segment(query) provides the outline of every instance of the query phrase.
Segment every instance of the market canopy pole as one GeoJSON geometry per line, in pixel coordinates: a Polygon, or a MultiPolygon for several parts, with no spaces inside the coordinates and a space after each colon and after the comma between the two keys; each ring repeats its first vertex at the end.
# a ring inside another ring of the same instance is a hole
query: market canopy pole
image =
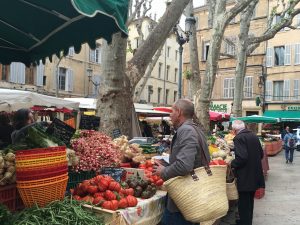
{"type": "Polygon", "coordinates": [[[127,36],[127,29],[125,24],[127,19],[128,5],[128,0],[91,0],[87,1],[83,0],[54,0],[50,1],[32,0],[6,0],[1,4],[0,11],[0,64],[9,64],[12,62],[21,62],[28,66],[32,63],[38,63],[41,59],[44,63],[47,56],[51,62],[53,53],[59,57],[61,54],[68,55],[69,47],[74,46],[75,52],[79,53],[81,49],[81,45],[87,42],[91,48],[96,48],[96,39],[103,38],[110,42],[114,33],[121,32],[123,36],[127,36]]]}

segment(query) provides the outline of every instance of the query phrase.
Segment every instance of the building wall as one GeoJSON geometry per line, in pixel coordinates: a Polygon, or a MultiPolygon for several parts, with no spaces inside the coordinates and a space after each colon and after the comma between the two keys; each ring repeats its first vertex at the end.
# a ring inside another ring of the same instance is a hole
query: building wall
{"type": "MultiPolygon", "coordinates": [[[[246,77],[253,77],[251,78],[247,78],[249,83],[244,91],[245,96],[243,102],[243,114],[246,114],[247,110],[261,111],[261,107],[257,107],[255,101],[256,97],[260,95],[261,91],[258,87],[259,76],[262,75],[266,47],[266,43],[262,43],[252,54],[248,59],[246,74],[246,77]]],[[[226,103],[227,105],[231,106],[233,99],[233,93],[234,87],[230,88],[231,94],[227,95],[228,89],[225,88],[229,79],[234,79],[235,76],[236,60],[227,57],[221,56],[219,62],[219,68],[215,82],[211,100],[215,103],[222,104],[226,103]]],[[[205,75],[207,47],[206,46],[209,42],[212,30],[209,28],[208,15],[208,7],[207,5],[194,9],[194,13],[197,23],[197,39],[200,70],[200,75],[203,80],[204,75],[205,75]]],[[[255,10],[255,14],[252,19],[249,33],[257,35],[262,33],[266,29],[268,10],[268,0],[260,0],[258,5],[255,10]]],[[[238,36],[240,31],[239,20],[240,20],[239,15],[232,21],[231,21],[224,33],[224,37],[232,40],[232,42],[237,42],[238,36]]],[[[189,62],[189,46],[185,44],[184,53],[184,69],[188,71],[190,67],[189,62]]],[[[221,48],[221,52],[229,53],[233,54],[235,50],[230,47],[223,41],[221,48]]],[[[229,10],[233,5],[234,1],[229,1],[227,7],[229,10]]],[[[187,84],[183,88],[189,88],[188,82],[184,82],[187,84]]],[[[189,92],[186,89],[184,92],[189,92]]],[[[230,81],[234,83],[234,80],[230,81]]]]}
{"type": "MultiPolygon", "coordinates": [[[[274,38],[268,41],[267,45],[268,49],[267,54],[267,70],[266,93],[266,108],[269,110],[286,110],[286,105],[295,104],[295,105],[300,104],[300,90],[299,92],[300,84],[300,24],[300,13],[294,20],[292,25],[297,28],[295,30],[288,28],[286,28],[279,32],[277,34],[274,38]],[[283,62],[276,65],[276,55],[282,55],[283,62]],[[276,54],[275,48],[282,47],[283,51],[281,52],[284,54],[276,54]],[[275,82],[281,82],[281,85],[276,85],[275,82]],[[297,53],[298,58],[295,57],[297,53]]],[[[276,5],[276,1],[270,1],[270,9],[276,5]]],[[[296,8],[300,8],[300,4],[299,3],[296,8]]]]}
{"type": "MultiPolygon", "coordinates": [[[[154,67],[150,77],[147,82],[145,87],[141,93],[140,102],[148,103],[152,103],[155,105],[172,105],[174,101],[177,97],[178,91],[178,78],[179,74],[178,70],[179,64],[179,60],[178,45],[176,41],[176,36],[173,34],[171,34],[164,44],[161,54],[155,66],[154,67]],[[158,99],[159,92],[158,89],[161,89],[160,99],[158,99]],[[168,91],[168,97],[166,102],[166,97],[168,91]],[[167,70],[169,71],[167,76],[167,70]],[[166,95],[163,95],[165,91],[166,95]]],[[[134,52],[137,47],[136,41],[139,36],[136,27],[134,23],[129,27],[129,38],[133,52],[134,52]]],[[[148,27],[157,22],[150,19],[151,18],[146,18],[143,22],[142,26],[142,30],[146,38],[150,32],[148,27]]],[[[133,53],[128,52],[127,57],[128,60],[133,57],[133,53]]],[[[143,79],[136,85],[136,91],[142,83],[143,79]]]]}

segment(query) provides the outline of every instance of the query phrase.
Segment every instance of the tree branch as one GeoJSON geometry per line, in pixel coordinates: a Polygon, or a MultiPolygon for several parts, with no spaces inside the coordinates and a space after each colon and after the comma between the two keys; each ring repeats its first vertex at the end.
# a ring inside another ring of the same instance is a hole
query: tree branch
{"type": "Polygon", "coordinates": [[[134,21],[138,13],[140,13],[140,10],[143,4],[146,0],[136,0],[135,9],[130,16],[127,21],[126,24],[128,26],[134,21]]]}
{"type": "Polygon", "coordinates": [[[236,56],[234,55],[222,52],[220,52],[220,56],[224,56],[229,58],[236,59],[236,56]]]}
{"type": "Polygon", "coordinates": [[[253,0],[243,0],[239,1],[239,2],[235,4],[235,6],[225,13],[225,19],[226,23],[229,23],[232,19],[249,5],[252,1],[253,0]]]}
{"type": "Polygon", "coordinates": [[[134,55],[132,59],[128,62],[127,73],[133,88],[138,82],[144,74],[146,69],[148,65],[155,53],[162,43],[164,43],[168,36],[170,32],[182,14],[184,9],[189,2],[189,0],[173,0],[166,10],[159,23],[155,28],[149,35],[145,41],[144,44],[139,47],[137,51],[134,55]]]}
{"type": "Polygon", "coordinates": [[[278,31],[279,32],[282,29],[286,27],[290,27],[293,21],[293,19],[296,15],[300,13],[300,7],[299,9],[295,9],[296,5],[300,2],[300,0],[292,0],[294,1],[289,1],[290,4],[286,8],[280,15],[281,20],[280,21],[279,23],[269,29],[261,36],[257,37],[249,38],[249,44],[259,43],[265,41],[266,41],[274,37],[278,31]]]}

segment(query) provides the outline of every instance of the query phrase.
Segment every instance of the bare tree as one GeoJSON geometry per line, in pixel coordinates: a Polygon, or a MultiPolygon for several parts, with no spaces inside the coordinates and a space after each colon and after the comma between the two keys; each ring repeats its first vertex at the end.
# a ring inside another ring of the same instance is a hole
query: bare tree
{"type": "Polygon", "coordinates": [[[209,3],[210,22],[212,25],[210,46],[206,64],[206,69],[204,78],[202,83],[200,92],[197,92],[196,97],[195,106],[196,110],[196,114],[200,121],[203,125],[207,132],[209,131],[209,107],[212,93],[216,76],[218,66],[218,62],[220,55],[220,48],[223,40],[224,32],[230,21],[250,4],[252,0],[244,0],[236,1],[235,5],[229,10],[226,10],[226,0],[220,0],[218,1],[214,0],[210,0],[209,3]]]}
{"type": "MultiPolygon", "coordinates": [[[[97,108],[101,118],[100,125],[100,130],[110,134],[116,128],[120,129],[123,134],[131,136],[131,119],[133,107],[133,101],[132,99],[134,90],[137,84],[144,75],[146,70],[154,55],[167,38],[170,32],[180,17],[189,0],[173,0],[160,20],[158,24],[135,53],[132,59],[126,63],[127,39],[122,37],[120,33],[113,35],[112,43],[109,45],[106,43],[103,44],[102,71],[104,80],[104,84],[100,91],[100,93],[97,108]]],[[[130,19],[135,18],[133,11],[129,17],[130,19]]]]}
{"type": "Polygon", "coordinates": [[[300,0],[290,1],[278,1],[277,6],[273,8],[270,15],[268,20],[266,29],[261,36],[254,36],[249,34],[250,23],[252,14],[254,9],[258,2],[258,0],[254,0],[241,14],[240,28],[240,32],[238,41],[237,46],[238,51],[236,56],[228,56],[236,59],[235,84],[234,98],[233,105],[233,114],[236,116],[242,116],[242,104],[243,96],[244,80],[246,71],[247,59],[259,45],[263,42],[271,39],[281,30],[286,27],[291,27],[289,28],[295,29],[295,27],[292,27],[293,18],[300,13],[300,9],[295,9],[296,5],[300,2],[300,0]],[[273,23],[275,16],[279,16],[279,23],[273,23]],[[280,12],[277,11],[280,4],[283,10],[280,12]]]}

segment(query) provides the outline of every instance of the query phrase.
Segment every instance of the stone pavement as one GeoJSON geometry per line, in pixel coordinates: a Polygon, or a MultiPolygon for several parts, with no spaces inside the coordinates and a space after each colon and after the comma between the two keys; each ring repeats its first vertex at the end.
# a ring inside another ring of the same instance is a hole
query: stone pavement
{"type": "Polygon", "coordinates": [[[266,182],[266,186],[265,195],[262,199],[257,199],[255,200],[253,221],[253,225],[300,225],[300,156],[300,152],[295,151],[294,156],[294,160],[293,164],[286,164],[284,156],[284,150],[277,155],[269,158],[269,164],[270,168],[266,182]]]}

